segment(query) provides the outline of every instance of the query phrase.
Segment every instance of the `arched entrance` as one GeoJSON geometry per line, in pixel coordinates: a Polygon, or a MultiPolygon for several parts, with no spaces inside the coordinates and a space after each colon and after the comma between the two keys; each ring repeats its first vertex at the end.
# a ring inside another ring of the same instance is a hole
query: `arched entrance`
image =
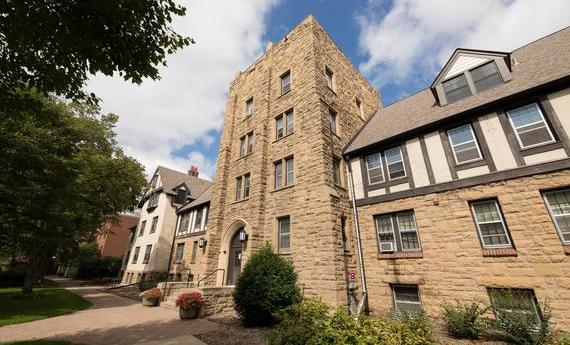
{"type": "Polygon", "coordinates": [[[238,279],[241,272],[242,254],[242,250],[243,248],[242,243],[239,239],[239,234],[243,227],[235,232],[231,240],[229,247],[228,253],[228,257],[227,278],[226,285],[235,285],[238,279]]]}

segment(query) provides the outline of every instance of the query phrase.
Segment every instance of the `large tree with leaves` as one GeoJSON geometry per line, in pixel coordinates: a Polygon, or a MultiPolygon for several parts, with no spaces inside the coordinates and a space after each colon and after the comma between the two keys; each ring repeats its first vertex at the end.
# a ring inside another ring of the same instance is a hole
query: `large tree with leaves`
{"type": "Polygon", "coordinates": [[[117,73],[127,80],[139,83],[145,78],[158,79],[159,75],[158,67],[165,64],[166,56],[193,42],[191,38],[182,36],[172,29],[173,18],[185,15],[186,9],[172,0],[2,0],[0,4],[0,97],[18,88],[34,88],[45,93],[51,92],[74,100],[83,99],[95,100],[94,95],[89,95],[82,89],[90,74],[102,73],[106,75],[117,73]]]}
{"type": "Polygon", "coordinates": [[[10,106],[0,109],[0,228],[6,236],[0,236],[0,241],[10,240],[9,246],[17,245],[28,257],[28,266],[23,292],[31,292],[33,281],[42,276],[42,266],[58,247],[75,245],[91,235],[96,228],[119,212],[134,208],[147,184],[145,179],[143,167],[135,160],[125,155],[116,143],[114,129],[117,119],[116,114],[100,115],[97,107],[65,102],[34,91],[16,91],[10,99],[10,106]]]}

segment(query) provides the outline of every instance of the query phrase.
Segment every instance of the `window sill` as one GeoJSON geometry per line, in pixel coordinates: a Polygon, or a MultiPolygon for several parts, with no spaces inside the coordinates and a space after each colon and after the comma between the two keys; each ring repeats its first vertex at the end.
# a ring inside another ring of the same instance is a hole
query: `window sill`
{"type": "Polygon", "coordinates": [[[564,251],[566,255],[570,255],[570,245],[564,245],[564,251]]]}
{"type": "Polygon", "coordinates": [[[232,202],[231,205],[242,203],[247,201],[251,198],[248,197],[246,198],[245,198],[235,201],[232,202]]]}
{"type": "Polygon", "coordinates": [[[248,153],[242,156],[237,159],[236,158],[236,162],[244,159],[251,156],[252,155],[252,151],[251,153],[248,153]]]}
{"type": "Polygon", "coordinates": [[[481,166],[488,165],[487,161],[484,159],[477,159],[479,160],[463,163],[456,163],[455,165],[455,169],[461,171],[459,170],[464,170],[481,166]]]}
{"type": "Polygon", "coordinates": [[[487,249],[483,248],[482,251],[483,257],[516,257],[517,253],[516,249],[512,248],[503,248],[487,249]]]}
{"type": "Polygon", "coordinates": [[[193,232],[179,235],[176,236],[176,238],[185,238],[189,237],[200,236],[206,234],[206,231],[201,231],[197,232],[193,232]]]}
{"type": "Polygon", "coordinates": [[[271,143],[275,143],[284,139],[294,134],[296,132],[294,131],[289,133],[288,133],[285,135],[279,138],[276,139],[271,143]]]}
{"type": "Polygon", "coordinates": [[[420,252],[407,252],[385,253],[379,253],[377,258],[380,260],[397,259],[419,259],[423,258],[423,252],[419,251],[420,252]]]}
{"type": "Polygon", "coordinates": [[[333,183],[335,187],[340,189],[346,192],[347,190],[342,184],[334,183],[333,183]]]}
{"type": "Polygon", "coordinates": [[[243,118],[241,122],[243,123],[244,122],[251,119],[252,117],[253,119],[253,114],[252,114],[248,116],[247,115],[243,118]]]}
{"type": "Polygon", "coordinates": [[[278,255],[287,256],[291,256],[292,253],[289,251],[284,251],[282,252],[278,251],[277,253],[278,255]]]}
{"type": "Polygon", "coordinates": [[[562,142],[550,142],[552,143],[541,144],[543,145],[536,146],[529,148],[521,148],[520,151],[523,156],[526,156],[545,152],[553,150],[562,148],[564,147],[562,142]]]}
{"type": "Polygon", "coordinates": [[[289,189],[295,186],[295,184],[292,185],[283,187],[278,188],[280,189],[275,189],[269,192],[271,193],[278,192],[284,190],[289,189]]]}
{"type": "Polygon", "coordinates": [[[288,91],[284,92],[283,92],[276,98],[279,99],[287,95],[291,94],[292,89],[290,88],[288,91]]]}

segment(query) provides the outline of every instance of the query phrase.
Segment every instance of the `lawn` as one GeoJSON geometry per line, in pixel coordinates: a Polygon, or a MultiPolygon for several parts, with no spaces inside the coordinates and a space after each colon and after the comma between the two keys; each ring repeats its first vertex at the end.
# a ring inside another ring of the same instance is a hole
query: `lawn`
{"type": "MultiPolygon", "coordinates": [[[[12,295],[19,292],[20,288],[5,288],[0,290],[0,327],[7,325],[20,323],[38,320],[60,315],[69,314],[89,307],[91,303],[81,297],[61,288],[40,288],[34,289],[34,295],[41,294],[41,297],[23,298],[13,298],[12,295]]],[[[58,344],[66,344],[64,343],[36,343],[49,345],[58,344]]]]}

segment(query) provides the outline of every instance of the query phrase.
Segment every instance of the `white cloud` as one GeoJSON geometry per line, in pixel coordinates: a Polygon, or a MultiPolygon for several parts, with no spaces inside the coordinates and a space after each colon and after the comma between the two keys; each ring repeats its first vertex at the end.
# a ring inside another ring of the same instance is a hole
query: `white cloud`
{"type": "Polygon", "coordinates": [[[161,81],[146,80],[140,86],[128,83],[117,77],[95,76],[88,85],[88,89],[95,92],[102,100],[103,111],[117,113],[120,117],[117,129],[119,142],[128,153],[143,163],[150,175],[159,164],[185,172],[191,164],[199,167],[202,176],[213,178],[215,174],[215,159],[194,151],[183,157],[176,157],[172,151],[198,142],[202,145],[212,145],[216,142],[210,131],[221,130],[229,85],[237,71],[246,67],[260,55],[264,46],[263,37],[267,14],[278,0],[197,0],[180,2],[187,7],[187,16],[176,20],[175,27],[178,32],[193,37],[197,43],[168,58],[168,66],[161,69],[161,81]]]}
{"type": "Polygon", "coordinates": [[[564,27],[570,25],[570,0],[475,0],[469,1],[447,0],[397,0],[393,2],[370,0],[365,12],[358,15],[357,20],[360,27],[359,47],[366,56],[366,60],[359,66],[377,87],[392,83],[398,85],[426,85],[431,81],[456,47],[504,51],[509,51],[564,27]]]}

